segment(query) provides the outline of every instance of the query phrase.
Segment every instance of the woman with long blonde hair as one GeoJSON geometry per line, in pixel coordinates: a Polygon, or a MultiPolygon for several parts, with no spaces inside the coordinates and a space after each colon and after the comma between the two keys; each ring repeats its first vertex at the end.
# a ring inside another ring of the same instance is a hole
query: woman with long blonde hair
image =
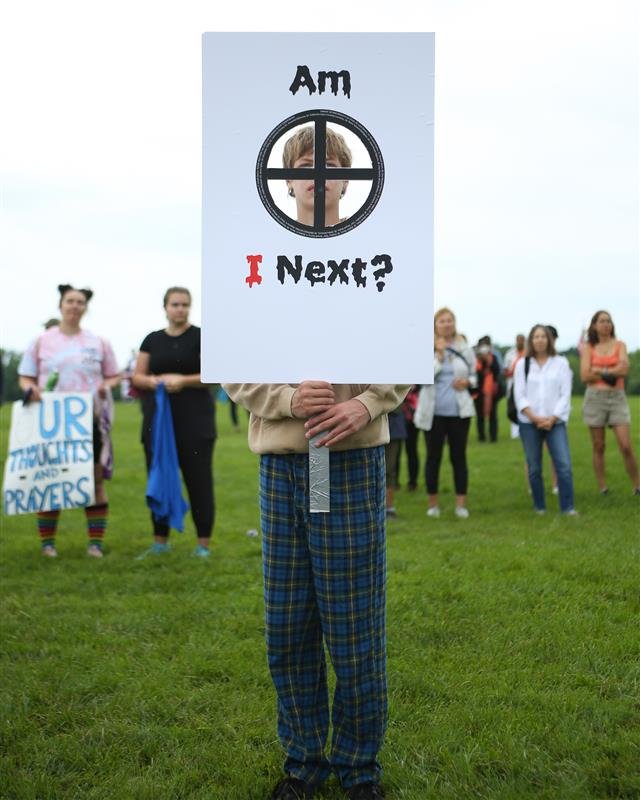
{"type": "Polygon", "coordinates": [[[449,308],[443,307],[434,314],[434,384],[422,386],[414,420],[416,427],[425,431],[427,454],[425,471],[428,500],[427,517],[436,518],[440,516],[438,489],[439,474],[445,440],[448,444],[453,471],[456,498],[454,512],[458,518],[467,518],[469,514],[466,504],[468,481],[466,451],[471,418],[474,414],[474,405],[469,390],[476,385],[475,356],[464,338],[457,333],[455,316],[449,308]]]}

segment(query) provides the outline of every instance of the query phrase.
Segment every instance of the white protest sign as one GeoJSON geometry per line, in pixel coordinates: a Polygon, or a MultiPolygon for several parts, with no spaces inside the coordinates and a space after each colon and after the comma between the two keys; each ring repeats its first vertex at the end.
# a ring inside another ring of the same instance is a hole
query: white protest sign
{"type": "Polygon", "coordinates": [[[307,378],[338,383],[429,383],[433,381],[433,250],[434,35],[426,33],[208,33],[203,35],[203,311],[202,372],[204,381],[297,383],[307,378]]]}
{"type": "Polygon", "coordinates": [[[70,393],[44,392],[42,401],[24,406],[19,400],[13,404],[8,453],[5,468],[3,491],[4,514],[12,515],[86,506],[94,504],[93,441],[93,419],[92,396],[88,393],[70,393]]]}

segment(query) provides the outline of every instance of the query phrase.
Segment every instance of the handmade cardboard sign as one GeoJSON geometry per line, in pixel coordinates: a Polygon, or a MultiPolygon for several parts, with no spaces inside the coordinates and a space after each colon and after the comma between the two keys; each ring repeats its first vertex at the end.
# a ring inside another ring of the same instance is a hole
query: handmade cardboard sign
{"type": "Polygon", "coordinates": [[[433,232],[434,34],[206,33],[203,38],[203,294],[202,376],[204,381],[293,383],[312,378],[337,383],[430,383],[433,379],[433,232]]]}
{"type": "Polygon", "coordinates": [[[92,432],[93,424],[92,397],[90,393],[66,393],[44,392],[42,401],[24,406],[19,400],[13,404],[8,453],[5,468],[3,491],[4,514],[12,515],[93,505],[94,501],[93,444],[92,432]]]}

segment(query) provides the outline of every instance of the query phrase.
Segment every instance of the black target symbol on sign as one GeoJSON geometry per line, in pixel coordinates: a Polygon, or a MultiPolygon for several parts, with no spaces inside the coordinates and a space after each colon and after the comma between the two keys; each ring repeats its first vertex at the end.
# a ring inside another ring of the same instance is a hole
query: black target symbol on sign
{"type": "Polygon", "coordinates": [[[299,113],[287,118],[272,130],[261,147],[256,164],[256,180],[258,192],[262,202],[269,213],[280,225],[293,232],[306,236],[320,238],[332,237],[348,232],[362,223],[373,211],[381,195],[384,182],[384,164],[380,149],[370,132],[355,119],[339,112],[327,110],[314,110],[299,113]],[[369,191],[359,208],[349,217],[334,222],[327,219],[328,188],[333,181],[354,182],[369,182],[369,191]],[[312,148],[313,156],[308,165],[282,167],[268,166],[276,145],[280,146],[292,131],[306,125],[312,129],[312,148]],[[367,154],[369,163],[364,166],[351,166],[337,165],[327,158],[328,123],[331,136],[344,128],[356,137],[360,151],[367,154]],[[308,181],[308,198],[312,203],[312,217],[303,222],[288,213],[276,201],[272,187],[278,187],[282,191],[282,181],[303,181],[308,181]]]}

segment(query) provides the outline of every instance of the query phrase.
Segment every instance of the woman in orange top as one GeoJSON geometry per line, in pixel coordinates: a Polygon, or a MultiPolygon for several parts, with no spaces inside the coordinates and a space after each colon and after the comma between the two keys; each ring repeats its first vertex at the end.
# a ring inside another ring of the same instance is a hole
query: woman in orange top
{"type": "Polygon", "coordinates": [[[605,477],[605,427],[609,425],[613,430],[636,495],[640,495],[640,478],[636,459],[631,445],[630,432],[630,415],[628,403],[624,391],[624,378],[628,372],[629,363],[625,343],[615,338],[615,330],[610,314],[602,310],[594,314],[588,330],[588,342],[581,355],[581,380],[587,384],[583,408],[583,417],[591,432],[593,451],[593,465],[597,483],[602,494],[608,493],[605,477]]]}

